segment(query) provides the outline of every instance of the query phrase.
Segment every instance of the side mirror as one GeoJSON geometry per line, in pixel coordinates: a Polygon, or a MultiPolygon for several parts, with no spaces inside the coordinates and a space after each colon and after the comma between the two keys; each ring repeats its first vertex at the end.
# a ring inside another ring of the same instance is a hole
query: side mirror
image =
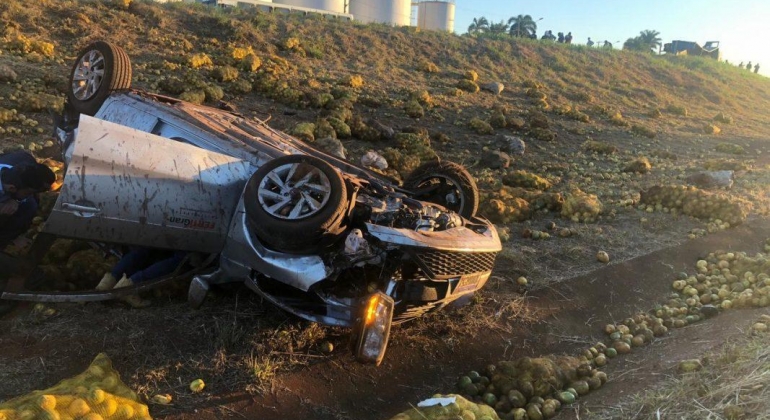
{"type": "Polygon", "coordinates": [[[387,295],[381,292],[376,292],[364,301],[361,315],[356,326],[353,340],[353,350],[356,360],[362,363],[374,364],[378,367],[384,357],[388,342],[395,304],[393,299],[387,295]]]}

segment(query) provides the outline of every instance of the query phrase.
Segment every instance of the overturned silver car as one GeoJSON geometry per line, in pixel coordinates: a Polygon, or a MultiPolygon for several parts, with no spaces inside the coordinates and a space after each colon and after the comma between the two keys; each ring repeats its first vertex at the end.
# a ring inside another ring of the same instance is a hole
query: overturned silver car
{"type": "MultiPolygon", "coordinates": [[[[208,255],[210,264],[195,273],[188,296],[194,307],[201,304],[210,285],[240,281],[275,305],[308,321],[355,328],[355,354],[360,361],[379,363],[384,353],[391,323],[403,322],[439,308],[484,286],[502,246],[493,225],[475,215],[479,199],[474,180],[461,166],[448,162],[429,162],[416,170],[401,188],[374,173],[316,149],[259,121],[230,112],[130,89],[131,69],[127,54],[119,47],[98,41],[82,51],[71,72],[66,118],[58,130],[68,168],[61,191],[44,231],[48,234],[103,243],[190,251],[208,255]]],[[[55,301],[56,296],[76,295],[86,301],[115,297],[101,292],[37,294],[5,293],[4,298],[55,301]]]]}

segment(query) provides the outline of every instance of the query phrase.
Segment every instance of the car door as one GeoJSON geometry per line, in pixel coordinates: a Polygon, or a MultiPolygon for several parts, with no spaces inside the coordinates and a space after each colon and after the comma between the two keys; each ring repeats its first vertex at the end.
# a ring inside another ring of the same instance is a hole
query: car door
{"type": "Polygon", "coordinates": [[[67,237],[104,242],[211,253],[222,251],[230,222],[246,181],[252,171],[248,162],[124,126],[82,115],[72,155],[58,199],[45,226],[45,232],[67,237]]]}

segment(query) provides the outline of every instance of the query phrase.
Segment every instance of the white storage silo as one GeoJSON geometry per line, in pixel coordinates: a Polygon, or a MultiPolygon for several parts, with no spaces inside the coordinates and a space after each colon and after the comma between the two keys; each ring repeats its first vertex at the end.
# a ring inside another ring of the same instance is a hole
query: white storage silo
{"type": "Polygon", "coordinates": [[[348,13],[345,9],[346,0],[273,0],[273,3],[306,8],[315,9],[339,13],[348,13]]]}
{"type": "Polygon", "coordinates": [[[434,30],[454,32],[455,10],[455,4],[454,0],[423,0],[418,2],[417,23],[418,28],[428,30],[434,30]]]}
{"type": "Polygon", "coordinates": [[[349,0],[349,9],[348,13],[352,14],[355,20],[367,23],[371,22],[384,23],[399,26],[409,26],[411,23],[411,12],[412,0],[349,0]]]}

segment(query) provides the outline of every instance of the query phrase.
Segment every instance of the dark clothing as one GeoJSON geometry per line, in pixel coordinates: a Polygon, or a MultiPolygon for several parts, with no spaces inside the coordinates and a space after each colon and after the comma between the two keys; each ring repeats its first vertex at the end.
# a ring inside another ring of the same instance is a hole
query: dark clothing
{"type": "MultiPolygon", "coordinates": [[[[0,251],[4,248],[17,237],[25,232],[30,226],[37,212],[38,207],[38,203],[35,197],[28,197],[27,199],[20,201],[17,211],[13,214],[9,215],[0,215],[0,251]]],[[[0,155],[0,183],[9,183],[13,180],[8,179],[8,169],[11,167],[36,164],[37,162],[33,156],[26,152],[20,151],[8,152],[0,155]]],[[[2,190],[2,185],[0,185],[0,203],[5,201],[14,199],[12,196],[2,190]]]]}
{"type": "Polygon", "coordinates": [[[0,215],[0,250],[4,249],[9,243],[22,234],[31,226],[33,220],[37,213],[38,207],[38,203],[34,196],[21,201],[16,212],[11,215],[0,215]]]}
{"type": "Polygon", "coordinates": [[[565,39],[563,33],[558,33],[558,37],[557,42],[560,43],[564,43],[565,41],[565,39]]]}
{"type": "Polygon", "coordinates": [[[22,151],[15,151],[11,152],[0,154],[0,164],[2,164],[14,166],[30,164],[36,164],[37,162],[35,158],[30,154],[26,152],[22,151]]]}
{"type": "Polygon", "coordinates": [[[125,254],[121,259],[113,268],[111,272],[112,276],[116,279],[120,279],[124,274],[132,280],[135,284],[141,282],[160,278],[170,274],[175,270],[185,257],[187,253],[180,251],[159,251],[146,248],[141,248],[137,247],[125,254]]]}
{"type": "Polygon", "coordinates": [[[565,38],[565,43],[570,44],[573,38],[574,37],[570,34],[572,33],[568,33],[565,38]]]}

